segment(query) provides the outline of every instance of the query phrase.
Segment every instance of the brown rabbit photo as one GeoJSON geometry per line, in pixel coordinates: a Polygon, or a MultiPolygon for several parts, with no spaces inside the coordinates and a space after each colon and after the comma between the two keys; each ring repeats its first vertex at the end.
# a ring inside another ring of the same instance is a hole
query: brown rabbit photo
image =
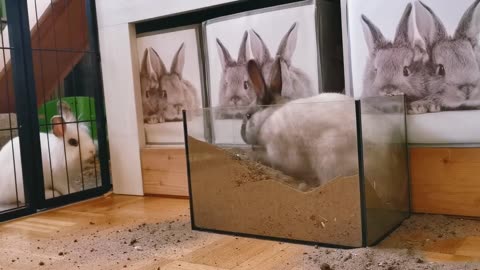
{"type": "Polygon", "coordinates": [[[183,133],[182,114],[185,109],[189,116],[197,109],[202,108],[202,76],[199,41],[197,27],[185,29],[176,29],[163,32],[144,33],[137,36],[137,49],[139,57],[139,70],[142,110],[147,144],[156,144],[183,143],[183,133]]]}

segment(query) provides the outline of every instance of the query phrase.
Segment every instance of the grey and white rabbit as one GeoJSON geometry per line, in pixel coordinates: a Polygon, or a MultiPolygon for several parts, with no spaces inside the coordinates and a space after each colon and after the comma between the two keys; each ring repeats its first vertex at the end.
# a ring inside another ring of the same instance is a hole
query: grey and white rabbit
{"type": "Polygon", "coordinates": [[[185,44],[182,42],[174,57],[171,66],[170,71],[167,70],[163,62],[157,53],[152,48],[148,48],[145,53],[142,62],[141,80],[144,117],[145,123],[153,124],[168,121],[182,121],[182,110],[186,109],[188,111],[199,108],[199,99],[197,96],[197,91],[193,85],[182,76],[185,62],[185,44]]]}
{"type": "Polygon", "coordinates": [[[415,1],[416,13],[416,21],[418,30],[427,45],[430,56],[426,67],[428,75],[427,86],[429,95],[423,99],[415,102],[411,104],[410,113],[416,113],[437,112],[443,110],[474,109],[480,109],[480,50],[478,42],[480,31],[480,0],[476,0],[466,11],[462,17],[453,36],[450,36],[442,22],[430,7],[419,1],[415,1]]]}
{"type": "Polygon", "coordinates": [[[409,3],[406,7],[404,12],[397,27],[395,37],[393,42],[386,39],[379,28],[372,23],[364,14],[361,18],[364,35],[369,52],[368,58],[364,72],[362,97],[405,95],[408,102],[420,99],[427,95],[425,81],[424,66],[428,59],[428,55],[420,43],[415,40],[414,35],[414,29],[411,24],[412,4],[409,3]]]}
{"type": "Polygon", "coordinates": [[[244,108],[252,103],[255,99],[255,94],[251,87],[246,67],[247,62],[250,58],[248,45],[247,41],[249,32],[245,31],[239,49],[237,60],[234,60],[227,49],[218,38],[216,40],[218,52],[222,68],[222,72],[219,87],[219,106],[224,108],[218,117],[223,118],[241,118],[245,112],[244,108]]]}
{"type": "Polygon", "coordinates": [[[144,50],[144,52],[141,64],[140,79],[141,85],[142,103],[144,123],[153,124],[165,122],[165,117],[164,112],[167,107],[166,92],[161,91],[160,86],[160,73],[163,65],[157,52],[151,47],[144,50]]]}
{"type": "Polygon", "coordinates": [[[160,58],[160,86],[162,101],[166,101],[166,107],[161,107],[165,103],[160,103],[159,108],[164,111],[165,121],[182,121],[182,112],[184,109],[191,113],[191,110],[198,109],[200,105],[199,99],[197,95],[198,91],[190,82],[183,77],[183,70],[185,62],[185,44],[182,43],[174,56],[169,72],[165,67],[162,60],[160,58]]]}
{"type": "Polygon", "coordinates": [[[272,66],[276,58],[280,60],[282,75],[282,94],[285,98],[294,99],[309,97],[319,93],[313,87],[311,80],[307,74],[299,68],[292,65],[292,60],[291,60],[296,48],[298,32],[298,24],[295,22],[290,28],[282,39],[278,47],[275,57],[272,57],[270,51],[258,33],[252,29],[250,32],[250,40],[252,51],[254,58],[261,68],[263,76],[268,80],[270,79],[272,66]]]}
{"type": "Polygon", "coordinates": [[[272,65],[270,78],[268,86],[259,65],[254,60],[250,60],[247,67],[251,83],[256,95],[256,104],[251,106],[244,117],[241,129],[241,136],[247,144],[258,146],[264,150],[262,163],[265,163],[299,180],[299,189],[309,186],[314,187],[322,185],[337,177],[354,175],[358,173],[354,103],[352,98],[344,95],[332,93],[326,93],[303,99],[289,100],[283,96],[282,68],[281,59],[277,58],[272,65]],[[336,115],[336,117],[325,117],[329,115],[336,115]]]}
{"type": "MultiPolygon", "coordinates": [[[[74,181],[81,173],[82,165],[95,156],[96,148],[88,129],[83,123],[75,123],[76,119],[67,103],[59,102],[57,106],[62,115],[53,116],[51,120],[52,126],[52,133],[40,133],[41,153],[46,198],[51,198],[54,194],[58,196],[76,192],[78,190],[72,185],[74,181]]],[[[20,151],[19,138],[17,137],[9,141],[0,151],[0,163],[3,167],[0,171],[0,203],[7,204],[17,203],[17,198],[16,194],[18,194],[18,202],[25,203],[24,192],[24,182],[21,163],[21,155],[20,151]]]]}

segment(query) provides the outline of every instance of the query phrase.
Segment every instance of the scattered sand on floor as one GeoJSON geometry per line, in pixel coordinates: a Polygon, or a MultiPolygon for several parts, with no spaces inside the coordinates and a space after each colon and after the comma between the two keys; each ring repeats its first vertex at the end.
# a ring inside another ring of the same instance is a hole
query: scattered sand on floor
{"type": "MultiPolygon", "coordinates": [[[[233,247],[237,241],[244,241],[244,238],[193,231],[190,228],[188,210],[186,206],[176,218],[160,221],[126,219],[122,225],[111,225],[109,221],[96,216],[92,213],[91,222],[75,232],[66,233],[58,231],[47,238],[32,235],[27,238],[15,234],[13,230],[4,229],[0,230],[0,240],[4,243],[16,243],[11,247],[0,247],[0,269],[100,269],[104,270],[117,269],[162,269],[163,265],[174,260],[191,261],[201,255],[206,264],[214,267],[226,259],[211,252],[198,252],[203,248],[210,250],[218,245],[218,241],[228,239],[233,247]]],[[[480,237],[480,221],[440,216],[416,215],[404,222],[404,224],[378,246],[370,248],[346,249],[325,248],[317,246],[302,246],[270,241],[272,248],[277,248],[281,251],[293,248],[301,250],[298,257],[290,258],[282,269],[296,269],[311,270],[326,269],[349,270],[377,269],[392,270],[415,269],[437,270],[458,269],[480,269],[480,265],[476,263],[449,263],[429,262],[428,257],[429,252],[447,253],[461,244],[466,237],[480,237]]],[[[260,254],[251,254],[251,256],[265,256],[260,254]]],[[[236,256],[232,246],[232,256],[236,256]]],[[[465,255],[464,260],[471,259],[465,255]]],[[[245,261],[251,257],[244,257],[245,261]]],[[[256,270],[261,268],[251,268],[256,270]]]]}

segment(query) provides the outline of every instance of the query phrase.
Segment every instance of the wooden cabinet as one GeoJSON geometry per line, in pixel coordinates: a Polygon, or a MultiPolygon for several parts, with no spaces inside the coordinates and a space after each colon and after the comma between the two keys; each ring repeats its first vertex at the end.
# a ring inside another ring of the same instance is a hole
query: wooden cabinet
{"type": "Polygon", "coordinates": [[[145,148],[141,149],[141,161],[144,193],[147,195],[155,195],[178,196],[184,197],[188,196],[187,170],[185,152],[185,148],[155,148],[145,148]]]}

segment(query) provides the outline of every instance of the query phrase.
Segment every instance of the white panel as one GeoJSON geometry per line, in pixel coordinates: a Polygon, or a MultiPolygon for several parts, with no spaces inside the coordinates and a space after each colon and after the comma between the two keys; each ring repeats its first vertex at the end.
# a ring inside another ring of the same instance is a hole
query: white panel
{"type": "Polygon", "coordinates": [[[102,67],[106,106],[112,175],[112,180],[115,193],[120,194],[143,195],[143,189],[140,156],[140,146],[142,140],[139,133],[137,105],[136,88],[138,89],[138,83],[134,78],[134,69],[139,69],[132,58],[132,45],[131,41],[135,34],[132,27],[127,24],[123,24],[99,30],[101,51],[102,55],[102,67]]]}
{"type": "Polygon", "coordinates": [[[188,11],[208,7],[225,3],[237,1],[238,0],[96,0],[98,23],[100,28],[118,24],[136,22],[164,16],[188,11]]]}

